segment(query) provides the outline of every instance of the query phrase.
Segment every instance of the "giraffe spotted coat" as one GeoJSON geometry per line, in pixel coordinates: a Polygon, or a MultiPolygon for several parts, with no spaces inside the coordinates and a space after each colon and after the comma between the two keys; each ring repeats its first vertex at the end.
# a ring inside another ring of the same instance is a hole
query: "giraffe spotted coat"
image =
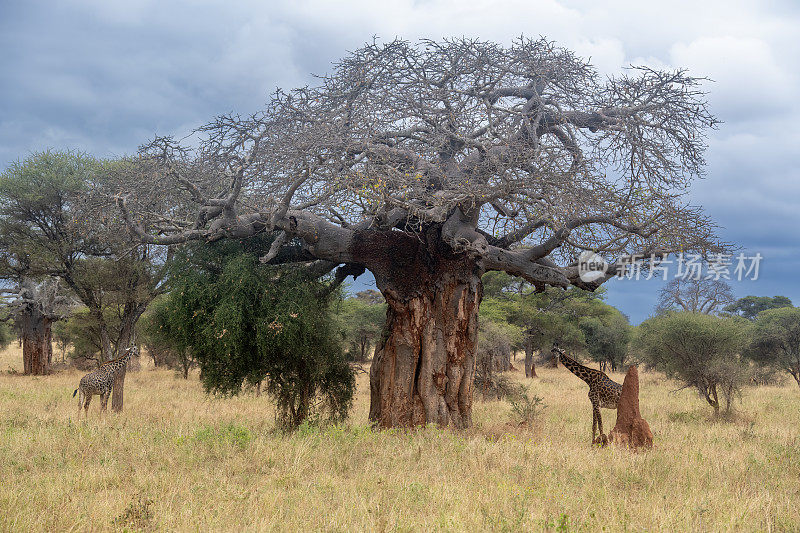
{"type": "Polygon", "coordinates": [[[108,362],[102,364],[98,369],[83,376],[80,381],[78,389],[73,393],[73,397],[79,393],[78,398],[78,416],[80,417],[81,409],[83,408],[88,418],[88,409],[93,395],[99,395],[101,404],[101,412],[105,412],[107,407],[108,399],[111,393],[114,382],[118,374],[124,370],[133,354],[138,353],[138,348],[133,346],[128,348],[123,356],[108,362]]]}
{"type": "Polygon", "coordinates": [[[617,409],[622,390],[622,385],[610,379],[606,374],[601,371],[584,366],[568,356],[554,342],[553,352],[557,359],[570,371],[589,385],[589,398],[592,405],[593,421],[593,428],[592,443],[599,442],[604,445],[607,443],[607,437],[603,432],[602,418],[600,408],[617,409]],[[600,436],[598,442],[595,437],[598,427],[600,436]]]}

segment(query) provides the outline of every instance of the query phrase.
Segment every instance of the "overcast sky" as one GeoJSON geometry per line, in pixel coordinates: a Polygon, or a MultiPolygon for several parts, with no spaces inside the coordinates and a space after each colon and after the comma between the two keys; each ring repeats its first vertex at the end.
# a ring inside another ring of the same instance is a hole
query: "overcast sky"
{"type": "MultiPolygon", "coordinates": [[[[615,74],[629,64],[688,68],[692,74],[714,79],[708,86],[712,112],[724,122],[711,136],[708,154],[708,177],[695,185],[692,196],[722,226],[721,235],[749,254],[762,253],[759,281],[732,282],[737,296],[783,294],[800,304],[800,208],[800,104],[800,31],[800,2],[678,1],[662,2],[626,1],[477,1],[249,2],[104,0],[51,2],[0,0],[0,168],[43,148],[77,149],[102,157],[129,154],[155,134],[183,135],[216,115],[229,112],[249,113],[260,108],[275,87],[289,88],[313,82],[312,73],[324,73],[339,56],[372,38],[470,36],[507,43],[517,35],[544,36],[591,59],[602,73],[615,74]]],[[[609,281],[609,300],[638,323],[652,312],[659,286],[658,282],[609,281]]]]}

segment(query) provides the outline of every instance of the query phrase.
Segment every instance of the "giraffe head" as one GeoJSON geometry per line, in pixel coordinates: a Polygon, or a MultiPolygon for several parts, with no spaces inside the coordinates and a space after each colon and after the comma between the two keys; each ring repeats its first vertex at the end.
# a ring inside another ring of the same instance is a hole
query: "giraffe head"
{"type": "Polygon", "coordinates": [[[562,353],[561,349],[559,347],[558,342],[554,342],[553,345],[551,352],[553,355],[557,363],[560,362],[560,356],[562,353]]]}
{"type": "Polygon", "coordinates": [[[131,345],[131,346],[127,348],[124,354],[124,357],[128,357],[128,358],[139,355],[139,349],[136,345],[131,345]]]}

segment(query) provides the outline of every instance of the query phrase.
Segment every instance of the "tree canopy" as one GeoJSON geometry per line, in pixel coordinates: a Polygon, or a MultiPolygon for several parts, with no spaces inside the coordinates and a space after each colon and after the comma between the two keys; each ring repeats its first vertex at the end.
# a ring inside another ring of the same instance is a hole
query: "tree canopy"
{"type": "Polygon", "coordinates": [[[718,415],[721,405],[721,398],[725,400],[726,411],[730,410],[732,402],[747,377],[747,368],[740,356],[748,344],[748,328],[743,326],[741,319],[714,316],[706,314],[681,311],[668,313],[648,319],[638,327],[636,336],[637,352],[645,363],[652,367],[665,372],[667,376],[680,380],[688,387],[695,388],[718,415]]]}
{"type": "Polygon", "coordinates": [[[480,313],[482,320],[489,320],[499,323],[508,323],[519,328],[519,343],[528,351],[536,350],[543,351],[555,342],[570,349],[588,353],[592,359],[604,365],[609,364],[614,370],[624,362],[630,337],[630,328],[627,318],[615,308],[603,302],[604,288],[590,293],[574,286],[566,291],[550,288],[538,294],[526,281],[498,272],[489,272],[484,277],[485,296],[480,313]]]}
{"type": "Polygon", "coordinates": [[[540,285],[583,284],[573,263],[575,251],[590,249],[619,258],[620,254],[719,249],[710,221],[683,197],[693,177],[703,174],[704,129],[714,126],[697,79],[684,72],[634,68],[623,75],[603,79],[588,62],[546,40],[519,39],[510,47],[469,39],[367,44],[335,64],[333,72],[320,78],[320,85],[275,92],[266,110],[249,116],[223,115],[200,129],[198,149],[180,146],[169,138],[157,138],[141,152],[150,163],[120,202],[133,229],[146,242],[163,243],[246,235],[274,228],[282,233],[268,259],[276,259],[279,245],[298,237],[312,257],[336,264],[357,263],[374,268],[367,249],[379,244],[373,240],[357,245],[360,230],[401,230],[419,234],[430,223],[442,224],[441,239],[454,251],[472,254],[489,270],[504,270],[540,285]]]}
{"type": "Polygon", "coordinates": [[[742,298],[725,307],[725,311],[734,314],[741,316],[750,320],[754,320],[760,312],[769,309],[783,308],[792,306],[791,300],[784,296],[776,296],[772,297],[751,295],[742,298]]]}
{"type": "Polygon", "coordinates": [[[767,309],[758,313],[752,331],[752,340],[747,354],[758,362],[769,365],[789,373],[800,387],[800,309],[793,307],[781,307],[773,309],[767,309]]]}
{"type": "Polygon", "coordinates": [[[717,314],[735,301],[731,287],[725,281],[721,280],[698,278],[673,278],[661,290],[656,308],[657,312],[662,313],[672,310],[709,314],[717,314]]]}
{"type": "Polygon", "coordinates": [[[102,161],[83,154],[70,152],[47,151],[33,154],[24,160],[12,163],[0,176],[0,277],[19,283],[23,277],[41,279],[52,276],[60,278],[64,284],[88,309],[89,320],[94,320],[101,342],[98,360],[111,359],[119,348],[128,346],[136,321],[158,290],[164,260],[160,250],[131,239],[113,201],[119,177],[128,175],[125,161],[102,161]],[[122,318],[113,324],[107,321],[109,313],[122,318]]]}

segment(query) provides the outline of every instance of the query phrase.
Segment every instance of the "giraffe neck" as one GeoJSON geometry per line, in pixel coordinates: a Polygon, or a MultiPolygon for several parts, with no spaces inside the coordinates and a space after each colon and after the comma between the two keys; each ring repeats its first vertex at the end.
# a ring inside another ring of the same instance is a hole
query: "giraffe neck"
{"type": "Polygon", "coordinates": [[[559,358],[564,366],[571,372],[588,384],[591,384],[589,379],[592,373],[589,368],[579,363],[559,350],[559,358]]]}
{"type": "Polygon", "coordinates": [[[105,364],[106,369],[114,373],[115,373],[124,368],[125,368],[133,353],[133,350],[129,349],[124,355],[105,364]]]}

